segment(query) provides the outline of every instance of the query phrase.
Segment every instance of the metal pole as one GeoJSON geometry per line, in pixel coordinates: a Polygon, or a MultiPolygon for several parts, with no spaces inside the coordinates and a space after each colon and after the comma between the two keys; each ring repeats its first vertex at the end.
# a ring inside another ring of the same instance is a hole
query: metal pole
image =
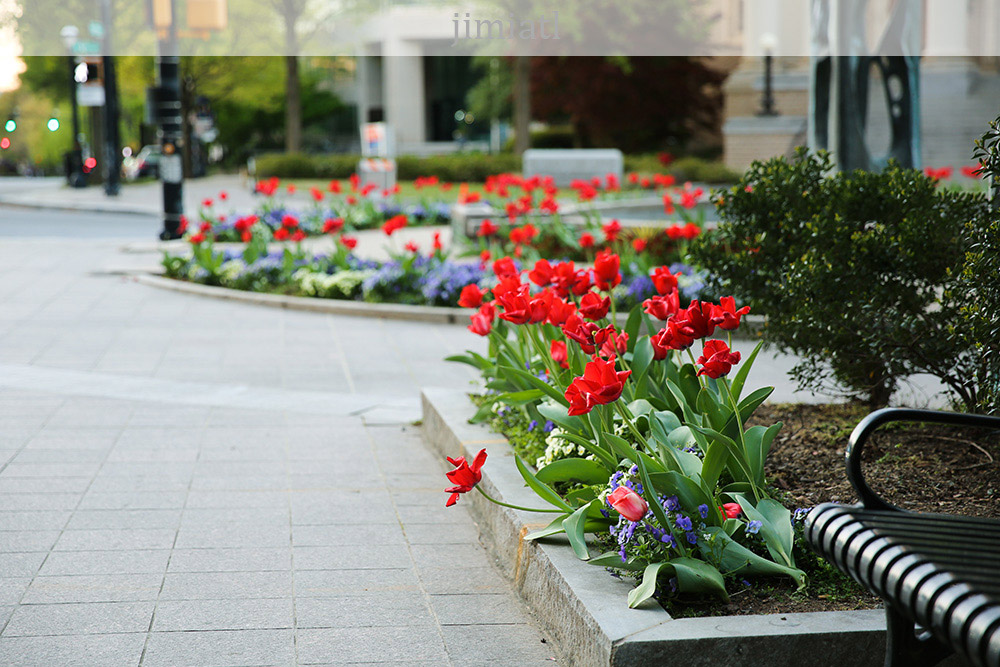
{"type": "Polygon", "coordinates": [[[80,132],[79,113],[79,108],[77,96],[77,83],[75,78],[76,61],[74,55],[68,55],[67,59],[69,75],[70,95],[72,114],[72,126],[73,140],[67,178],[69,185],[75,188],[81,188],[86,186],[86,181],[82,169],[82,151],[79,139],[80,132]]]}
{"type": "Polygon", "coordinates": [[[764,81],[762,98],[761,103],[761,109],[758,113],[759,116],[773,116],[778,115],[774,105],[774,100],[772,84],[773,74],[773,56],[769,53],[765,53],[764,58],[764,81]]]}
{"type": "Polygon", "coordinates": [[[180,222],[183,211],[183,167],[181,155],[182,131],[182,119],[180,93],[179,59],[175,19],[176,0],[170,0],[171,20],[166,39],[159,41],[158,85],[156,110],[160,129],[161,156],[159,170],[163,186],[164,228],[159,237],[164,240],[181,238],[180,222]]]}
{"type": "Polygon", "coordinates": [[[110,0],[101,0],[101,16],[104,33],[103,63],[105,96],[105,143],[104,147],[105,181],[105,192],[107,196],[118,196],[121,187],[120,178],[121,166],[119,122],[120,112],[114,59],[112,55],[112,40],[111,36],[112,18],[110,0]]]}

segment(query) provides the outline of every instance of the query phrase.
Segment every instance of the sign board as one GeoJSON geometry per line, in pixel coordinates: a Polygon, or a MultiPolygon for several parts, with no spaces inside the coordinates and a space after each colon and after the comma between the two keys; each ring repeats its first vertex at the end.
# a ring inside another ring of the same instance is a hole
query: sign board
{"type": "Polygon", "coordinates": [[[180,183],[183,179],[183,163],[180,155],[176,153],[169,155],[162,155],[158,165],[161,180],[166,183],[180,183]]]}
{"type": "Polygon", "coordinates": [[[388,125],[383,122],[377,122],[375,123],[365,123],[361,125],[361,141],[362,155],[365,157],[391,157],[394,153],[394,147],[391,140],[391,131],[388,125]]]}
{"type": "Polygon", "coordinates": [[[73,55],[96,55],[100,54],[100,45],[97,41],[81,40],[73,44],[72,51],[73,55]]]}
{"type": "Polygon", "coordinates": [[[103,39],[104,35],[104,28],[103,24],[99,21],[90,21],[88,27],[88,31],[91,36],[98,40],[103,39]]]}
{"type": "Polygon", "coordinates": [[[79,106],[88,107],[100,107],[105,105],[105,91],[102,85],[88,85],[84,84],[77,86],[77,98],[79,106]]]}

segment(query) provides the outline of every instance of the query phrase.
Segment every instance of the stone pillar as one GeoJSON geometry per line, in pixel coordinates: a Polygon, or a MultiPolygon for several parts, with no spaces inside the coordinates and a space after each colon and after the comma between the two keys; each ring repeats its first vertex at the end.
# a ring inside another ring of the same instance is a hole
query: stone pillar
{"type": "Polygon", "coordinates": [[[424,51],[419,43],[397,39],[386,40],[383,49],[383,97],[387,122],[395,133],[397,150],[403,153],[408,145],[426,143],[426,104],[422,55],[424,51]]]}
{"type": "Polygon", "coordinates": [[[368,121],[368,111],[371,106],[370,79],[370,60],[363,46],[358,49],[355,57],[356,61],[355,77],[356,87],[356,94],[357,124],[360,125],[368,121]]]}

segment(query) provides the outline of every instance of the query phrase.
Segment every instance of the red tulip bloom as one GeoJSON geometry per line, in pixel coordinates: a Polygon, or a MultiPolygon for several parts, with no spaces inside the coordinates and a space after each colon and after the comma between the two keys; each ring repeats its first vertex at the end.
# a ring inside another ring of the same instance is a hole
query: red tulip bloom
{"type": "Polygon", "coordinates": [[[288,184],[286,187],[287,191],[289,194],[293,194],[296,192],[297,188],[295,184],[288,184]]]}
{"type": "Polygon", "coordinates": [[[595,282],[599,289],[607,291],[621,283],[620,266],[620,259],[618,255],[605,250],[597,253],[594,266],[595,282]]]}
{"type": "Polygon", "coordinates": [[[286,241],[289,237],[289,233],[287,227],[280,227],[274,231],[273,236],[276,241],[286,241]]]}
{"type": "Polygon", "coordinates": [[[545,287],[551,283],[554,275],[554,270],[550,263],[545,259],[540,259],[535,264],[534,268],[529,272],[528,277],[532,282],[541,287],[545,287]]]}
{"type": "Polygon", "coordinates": [[[293,216],[289,215],[284,215],[281,222],[282,227],[289,229],[293,228],[298,227],[299,223],[298,219],[293,216]]]}
{"type": "Polygon", "coordinates": [[[672,348],[664,345],[661,336],[666,330],[665,329],[650,336],[650,342],[654,352],[654,360],[661,360],[665,359],[672,348]]]}
{"type": "Polygon", "coordinates": [[[560,298],[553,298],[550,304],[548,313],[547,322],[556,326],[560,326],[566,322],[570,317],[577,314],[577,310],[575,305],[560,298]]]}
{"type": "Polygon", "coordinates": [[[328,190],[333,194],[340,194],[342,190],[341,183],[337,180],[331,180],[328,186],[328,190]]]}
{"type": "Polygon", "coordinates": [[[212,199],[208,198],[207,198],[203,200],[202,205],[203,207],[208,208],[212,207],[214,203],[212,199]]]}
{"type": "MultiPolygon", "coordinates": [[[[664,194],[663,197],[664,210],[667,215],[671,215],[675,213],[675,209],[672,197],[668,194],[664,194]]],[[[667,232],[669,233],[671,228],[668,228],[667,232]]]]}
{"type": "Polygon", "coordinates": [[[668,267],[662,266],[655,269],[651,277],[653,283],[655,288],[660,295],[667,295],[676,290],[678,286],[678,278],[681,274],[672,274],[668,267]]]}
{"type": "Polygon", "coordinates": [[[197,245],[205,241],[206,237],[204,233],[198,231],[198,233],[191,235],[188,240],[193,245],[197,245]]]}
{"type": "Polygon", "coordinates": [[[645,516],[649,509],[646,501],[638,494],[633,490],[624,486],[620,486],[607,496],[608,503],[625,518],[630,521],[635,522],[639,521],[645,516]]]}
{"type": "Polygon", "coordinates": [[[341,236],[339,240],[341,244],[345,246],[347,249],[352,250],[356,247],[358,242],[356,238],[351,237],[347,236],[341,236]]]}
{"type": "Polygon", "coordinates": [[[734,365],[740,361],[741,356],[739,352],[732,352],[726,343],[720,340],[714,339],[705,341],[702,355],[697,359],[696,363],[704,366],[698,371],[698,375],[706,375],[712,378],[716,379],[729,373],[734,365]]]}
{"type": "Polygon", "coordinates": [[[669,239],[674,240],[678,240],[682,238],[684,234],[684,230],[683,226],[679,225],[672,225],[666,228],[665,232],[669,239]]]}
{"type": "Polygon", "coordinates": [[[714,307],[714,315],[712,319],[718,326],[721,329],[729,331],[737,329],[740,324],[740,318],[750,312],[750,306],[745,306],[736,311],[734,297],[729,296],[720,298],[720,305],[714,307]]]}
{"type": "Polygon", "coordinates": [[[565,395],[571,404],[568,412],[570,416],[588,413],[596,405],[608,404],[618,399],[623,391],[625,381],[632,371],[615,371],[615,359],[606,360],[596,359],[587,363],[583,376],[574,379],[567,390],[565,395]]]}
{"type": "Polygon", "coordinates": [[[599,295],[593,292],[589,292],[582,297],[579,308],[579,312],[586,318],[594,321],[599,320],[605,317],[610,309],[611,303],[610,297],[606,297],[602,299],[599,295]]]}
{"type": "Polygon", "coordinates": [[[637,253],[641,253],[645,251],[647,246],[647,241],[642,238],[635,238],[632,242],[633,248],[637,253]]]}
{"type": "Polygon", "coordinates": [[[333,218],[324,220],[323,233],[335,233],[339,231],[343,228],[344,224],[343,218],[333,218]]]}
{"type": "Polygon", "coordinates": [[[452,506],[458,501],[459,495],[469,492],[481,481],[482,475],[481,470],[487,458],[486,450],[482,449],[476,456],[470,467],[463,456],[453,460],[450,456],[446,459],[457,468],[446,473],[447,479],[455,485],[448,488],[444,491],[451,494],[445,506],[452,506]]]}
{"type": "Polygon", "coordinates": [[[589,233],[582,233],[579,239],[579,244],[582,249],[587,249],[593,247],[595,244],[595,239],[593,235],[589,233]]]}
{"type": "Polygon", "coordinates": [[[391,236],[394,232],[407,226],[407,219],[405,215],[400,214],[389,218],[383,225],[382,228],[383,233],[387,236],[391,236]]]}
{"type": "Polygon", "coordinates": [[[500,228],[488,219],[484,219],[481,223],[477,232],[477,236],[482,237],[491,236],[497,233],[500,228]]]}
{"type": "Polygon", "coordinates": [[[493,269],[496,276],[502,280],[506,278],[515,277],[519,277],[519,272],[513,259],[509,257],[504,257],[497,260],[493,263],[493,269]]]}
{"type": "Polygon", "coordinates": [[[693,223],[687,223],[681,230],[681,235],[686,239],[690,240],[695,238],[701,234],[701,228],[697,224],[693,223]]]}
{"type": "Polygon", "coordinates": [[[605,236],[606,242],[611,243],[616,241],[622,228],[621,224],[619,223],[617,219],[613,219],[608,223],[602,226],[602,230],[605,236]]]}
{"type": "Polygon", "coordinates": [[[202,223],[199,227],[199,231],[203,233],[209,233],[212,229],[212,223],[207,221],[202,223]]]}
{"type": "Polygon", "coordinates": [[[296,231],[291,235],[291,240],[295,242],[300,242],[302,241],[307,237],[304,231],[300,229],[296,229],[296,231]]]}
{"type": "Polygon", "coordinates": [[[582,351],[587,354],[594,354],[596,350],[596,344],[594,338],[594,334],[600,329],[594,322],[585,322],[582,318],[577,315],[572,315],[567,319],[562,328],[563,333],[570,339],[576,341],[580,346],[582,351]]]}
{"type": "Polygon", "coordinates": [[[589,292],[592,286],[591,276],[591,272],[584,270],[578,270],[574,276],[574,281],[571,290],[572,293],[577,296],[581,296],[589,292]]]}
{"type": "Polygon", "coordinates": [[[352,206],[357,204],[357,199],[356,197],[352,195],[348,195],[345,199],[345,200],[347,204],[352,206]]]}
{"type": "Polygon", "coordinates": [[[961,171],[962,175],[968,178],[978,178],[982,173],[981,168],[981,164],[976,166],[962,166],[961,171]]]}
{"type": "Polygon", "coordinates": [[[617,333],[612,325],[598,331],[594,335],[595,344],[598,346],[601,356],[608,358],[613,358],[620,355],[624,355],[627,350],[629,336],[626,332],[617,333]]]}
{"type": "Polygon", "coordinates": [[[716,324],[713,320],[715,313],[715,305],[708,303],[704,303],[694,299],[687,309],[679,311],[674,318],[681,330],[687,335],[695,339],[711,336],[715,332],[716,324]]]}
{"type": "Polygon", "coordinates": [[[679,308],[679,296],[676,290],[665,296],[655,296],[643,302],[645,312],[657,319],[665,321],[678,312],[679,308]]]}
{"type": "Polygon", "coordinates": [[[719,507],[720,513],[722,513],[725,518],[732,519],[738,518],[742,510],[741,506],[737,503],[726,503],[719,507]]]}
{"type": "Polygon", "coordinates": [[[323,200],[324,194],[319,188],[315,187],[310,187],[310,193],[315,202],[319,202],[323,200]]]}
{"type": "Polygon", "coordinates": [[[681,350],[686,349],[692,345],[695,339],[682,331],[682,328],[676,319],[672,319],[667,322],[666,327],[651,337],[651,341],[655,351],[658,347],[669,350],[681,350]]]}
{"type": "Polygon", "coordinates": [[[557,363],[563,369],[569,368],[568,357],[568,352],[566,343],[562,341],[553,340],[550,345],[550,355],[553,361],[557,363]]]}
{"type": "Polygon", "coordinates": [[[458,301],[458,305],[465,308],[478,308],[482,304],[483,296],[482,290],[474,283],[465,286],[462,290],[458,301]]]}
{"type": "Polygon", "coordinates": [[[419,251],[419,246],[413,241],[409,241],[404,245],[404,249],[412,253],[417,254],[419,251]]]}

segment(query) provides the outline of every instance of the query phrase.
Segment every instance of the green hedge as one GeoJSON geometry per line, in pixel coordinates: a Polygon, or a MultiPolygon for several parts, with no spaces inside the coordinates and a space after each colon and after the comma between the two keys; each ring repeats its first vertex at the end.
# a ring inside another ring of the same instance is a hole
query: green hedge
{"type": "MultiPolygon", "coordinates": [[[[412,180],[421,176],[436,176],[442,180],[454,182],[481,182],[491,175],[521,171],[521,159],[513,154],[458,153],[425,157],[403,155],[397,158],[398,176],[399,180],[412,180]]],[[[347,178],[355,172],[360,156],[352,154],[309,155],[280,153],[261,155],[256,159],[257,177],[341,179],[347,178]]],[[[741,176],[719,163],[692,157],[679,158],[664,170],[656,155],[626,155],[624,163],[625,171],[647,173],[666,171],[673,174],[680,181],[693,181],[709,183],[735,183],[741,176]]]]}

